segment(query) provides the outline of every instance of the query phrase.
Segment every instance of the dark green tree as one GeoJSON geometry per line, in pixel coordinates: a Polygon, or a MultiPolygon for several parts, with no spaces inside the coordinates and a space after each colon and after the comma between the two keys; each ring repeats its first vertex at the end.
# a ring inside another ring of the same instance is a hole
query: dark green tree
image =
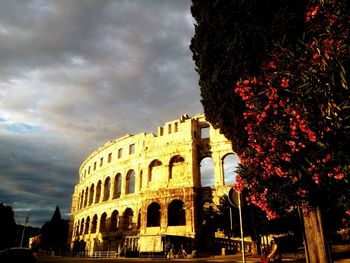
{"type": "Polygon", "coordinates": [[[244,108],[244,103],[233,91],[236,81],[248,74],[259,74],[261,62],[265,59],[266,51],[272,49],[274,41],[284,40],[292,43],[297,41],[297,37],[301,36],[304,28],[304,19],[303,14],[306,1],[300,0],[293,1],[277,0],[264,1],[256,0],[223,0],[209,1],[193,0],[191,10],[196,21],[195,28],[195,34],[192,39],[190,47],[199,77],[199,83],[205,116],[214,128],[219,128],[224,135],[233,142],[233,149],[238,153],[242,151],[247,143],[247,136],[242,124],[244,108]]]}
{"type": "Polygon", "coordinates": [[[14,218],[14,214],[11,206],[7,206],[2,203],[0,203],[0,250],[1,250],[5,248],[13,246],[16,238],[16,224],[14,218]]]}
{"type": "Polygon", "coordinates": [[[350,215],[349,158],[349,130],[350,110],[349,75],[350,58],[349,45],[349,4],[347,0],[337,1],[330,0],[320,1],[264,1],[212,1],[204,3],[193,0],[192,13],[197,22],[195,35],[190,45],[200,78],[202,101],[207,119],[231,140],[234,150],[238,153],[241,162],[237,187],[240,191],[247,190],[250,201],[265,210],[270,219],[298,207],[302,207],[308,251],[307,255],[311,262],[327,262],[331,261],[326,239],[323,232],[322,213],[329,206],[339,206],[350,215]]]}
{"type": "Polygon", "coordinates": [[[57,206],[53,215],[50,221],[44,224],[41,229],[41,249],[53,251],[58,254],[66,248],[67,241],[68,235],[68,221],[61,218],[61,214],[58,206],[57,206]]]}
{"type": "MultiPolygon", "coordinates": [[[[302,244],[301,228],[298,216],[293,210],[282,217],[271,220],[268,220],[266,216],[266,212],[253,204],[244,203],[242,207],[243,228],[244,236],[250,236],[253,242],[252,246],[253,253],[257,254],[261,254],[261,237],[265,235],[288,235],[284,238],[289,242],[283,242],[283,249],[290,251],[297,248],[297,246],[302,244]]],[[[240,233],[239,210],[237,206],[233,206],[228,200],[227,195],[223,195],[220,199],[216,216],[216,226],[223,231],[226,236],[231,237],[240,237],[241,233],[240,233]],[[231,219],[232,221],[232,227],[231,224],[231,219]]]]}

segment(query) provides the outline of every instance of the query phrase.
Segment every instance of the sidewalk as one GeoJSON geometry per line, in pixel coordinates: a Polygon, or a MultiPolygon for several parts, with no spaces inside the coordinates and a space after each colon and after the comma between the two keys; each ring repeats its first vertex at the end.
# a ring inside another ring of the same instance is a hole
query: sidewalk
{"type": "MultiPolygon", "coordinates": [[[[225,255],[223,256],[219,255],[208,258],[204,259],[208,261],[219,262],[229,262],[227,261],[234,262],[242,262],[242,255],[239,253],[232,255],[225,255]]],[[[304,263],[306,262],[305,257],[301,257],[300,255],[293,256],[291,253],[287,253],[289,254],[282,255],[282,262],[287,262],[304,263]]],[[[253,256],[249,254],[247,255],[246,256],[246,262],[250,262],[248,263],[255,262],[261,262],[261,257],[259,256],[253,256]]],[[[350,257],[346,257],[348,258],[338,258],[333,261],[336,263],[350,263],[350,257]]],[[[197,260],[199,259],[200,260],[202,258],[197,258],[197,260]]]]}

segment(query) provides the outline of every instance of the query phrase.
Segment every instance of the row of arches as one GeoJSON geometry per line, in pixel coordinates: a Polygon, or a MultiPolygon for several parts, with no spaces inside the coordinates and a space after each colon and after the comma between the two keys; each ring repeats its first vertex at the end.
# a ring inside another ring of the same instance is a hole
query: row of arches
{"type": "MultiPolygon", "coordinates": [[[[232,153],[228,153],[221,159],[221,163],[223,176],[223,185],[233,185],[236,181],[236,172],[239,162],[238,156],[232,153]]],[[[200,171],[201,187],[211,187],[215,185],[215,172],[214,161],[211,156],[206,156],[201,160],[200,165],[200,171]]]]}
{"type": "MultiPolygon", "coordinates": [[[[101,213],[100,219],[96,213],[92,217],[88,216],[76,221],[74,232],[75,236],[88,234],[101,233],[130,230],[135,228],[138,229],[141,227],[141,210],[139,210],[136,225],[133,223],[134,219],[134,211],[129,207],[124,210],[124,212],[120,215],[118,210],[114,210],[108,218],[107,212],[101,213]]],[[[167,213],[167,226],[177,226],[186,225],[185,205],[182,200],[177,199],[170,202],[166,210],[162,209],[158,202],[153,202],[147,207],[146,220],[146,227],[157,227],[161,226],[161,220],[163,213],[167,213]]]]}
{"type": "MultiPolygon", "coordinates": [[[[131,170],[129,170],[124,178],[121,173],[117,173],[114,177],[112,185],[112,178],[108,176],[103,183],[100,179],[95,186],[94,182],[91,186],[84,189],[79,193],[78,202],[78,209],[82,209],[95,203],[96,204],[102,201],[106,201],[110,199],[110,198],[115,199],[120,197],[122,193],[122,185],[124,185],[124,194],[130,194],[135,193],[136,189],[136,183],[135,172],[132,168],[131,170]],[[125,179],[125,182],[122,181],[125,179]],[[111,194],[112,189],[113,193],[111,194]]],[[[160,168],[163,164],[160,160],[156,159],[149,163],[148,170],[148,174],[147,182],[150,183],[160,172],[160,168]]],[[[178,169],[179,166],[185,162],[184,158],[179,155],[175,155],[170,159],[169,164],[169,179],[171,179],[178,169]]],[[[139,190],[142,190],[143,172],[141,169],[138,180],[139,184],[139,190]]]]}
{"type": "MultiPolygon", "coordinates": [[[[124,178],[121,173],[118,173],[112,178],[108,176],[104,181],[100,180],[96,183],[92,183],[90,187],[88,186],[79,193],[77,209],[81,209],[94,204],[112,199],[117,199],[123,194],[131,194],[136,192],[136,172],[132,169],[127,172],[124,178]]],[[[226,155],[222,159],[222,166],[224,181],[224,185],[233,185],[236,179],[236,170],[238,163],[238,157],[231,153],[226,155]]],[[[201,184],[203,187],[210,186],[214,186],[215,180],[214,163],[212,157],[204,157],[200,163],[200,170],[201,184]]],[[[175,174],[179,174],[182,169],[181,166],[185,161],[183,157],[179,155],[176,155],[171,158],[169,162],[169,170],[168,179],[172,179],[175,174]]],[[[160,160],[154,159],[148,166],[148,174],[147,182],[149,183],[161,173],[161,168],[163,164],[160,160]]],[[[142,190],[143,172],[141,169],[138,180],[139,184],[138,190],[142,190]]]]}

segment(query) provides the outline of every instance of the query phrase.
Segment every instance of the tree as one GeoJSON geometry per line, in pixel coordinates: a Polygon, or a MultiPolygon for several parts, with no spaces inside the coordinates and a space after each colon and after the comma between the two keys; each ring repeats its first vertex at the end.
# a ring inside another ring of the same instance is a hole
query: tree
{"type": "Polygon", "coordinates": [[[202,101],[208,120],[219,128],[231,141],[240,158],[240,163],[237,190],[246,189],[249,193],[249,201],[265,210],[270,219],[282,215],[287,211],[301,207],[304,215],[307,250],[307,258],[312,262],[331,262],[326,239],[323,234],[322,210],[330,206],[339,206],[350,216],[349,157],[349,108],[349,74],[346,70],[350,67],[349,40],[349,7],[347,1],[310,1],[306,7],[297,2],[291,4],[296,6],[288,13],[276,0],[276,8],[271,10],[274,21],[281,21],[287,13],[286,20],[293,19],[298,22],[296,27],[290,29],[283,23],[274,28],[272,23],[266,22],[266,18],[259,16],[261,9],[255,9],[259,4],[255,1],[242,1],[251,8],[247,11],[244,4],[233,3],[228,7],[226,1],[218,1],[203,6],[193,0],[192,12],[197,21],[196,34],[192,41],[191,48],[200,78],[202,101]],[[259,51],[255,51],[253,56],[242,55],[248,62],[238,70],[231,66],[223,69],[222,65],[233,65],[237,60],[235,53],[224,56],[217,55],[215,49],[210,49],[210,44],[201,42],[211,42],[212,30],[209,24],[214,24],[217,31],[226,32],[233,38],[223,37],[220,41],[226,48],[249,54],[251,53],[232,40],[236,39],[235,35],[243,35],[245,40],[250,39],[250,34],[257,36],[258,42],[262,39],[267,41],[259,51]],[[218,6],[232,8],[224,13],[241,11],[243,15],[252,13],[256,18],[249,22],[253,30],[247,31],[248,27],[243,23],[241,18],[233,17],[232,29],[224,22],[230,19],[218,16],[218,6]],[[226,98],[223,102],[227,115],[223,114],[220,107],[217,113],[213,113],[221,98],[227,96],[237,103],[231,105],[226,98]],[[230,83],[226,83],[217,72],[223,71],[231,76],[230,83]],[[300,9],[306,14],[300,16],[300,9]],[[233,119],[228,122],[225,118],[233,119]],[[237,127],[238,122],[242,128],[237,127]]]}
{"type": "Polygon", "coordinates": [[[44,224],[41,229],[41,248],[45,250],[52,250],[59,253],[66,248],[67,241],[68,235],[68,221],[61,218],[61,214],[58,206],[57,206],[53,215],[50,221],[44,224]]]}
{"type": "Polygon", "coordinates": [[[255,0],[238,0],[228,1],[224,0],[208,1],[192,0],[191,12],[197,23],[195,27],[195,33],[190,46],[199,76],[199,83],[204,111],[206,118],[215,128],[219,128],[224,135],[233,142],[233,149],[238,153],[246,146],[246,134],[242,125],[244,104],[242,100],[230,90],[239,78],[248,74],[258,74],[261,63],[264,59],[266,51],[271,49],[273,45],[272,40],[281,40],[289,32],[285,40],[294,43],[298,36],[302,36],[304,25],[303,13],[305,4],[303,0],[288,1],[278,0],[263,1],[255,0]]]}
{"type": "Polygon", "coordinates": [[[16,224],[14,218],[14,214],[11,206],[7,206],[2,203],[0,203],[0,234],[1,232],[0,239],[0,250],[1,250],[5,248],[13,246],[15,241],[16,235],[16,224]]]}
{"type": "MultiPolygon", "coordinates": [[[[252,250],[253,254],[261,254],[261,237],[264,235],[289,235],[285,239],[291,241],[286,245],[282,244],[282,249],[290,251],[297,248],[297,246],[301,244],[300,225],[297,221],[298,217],[296,213],[292,211],[282,217],[269,220],[267,219],[265,211],[253,204],[249,204],[244,201],[242,206],[243,228],[244,236],[250,236],[252,240],[252,250]]],[[[224,234],[229,237],[241,237],[238,207],[234,207],[229,203],[227,195],[224,195],[220,198],[217,213],[215,217],[217,222],[216,226],[223,231],[224,234]],[[232,218],[232,228],[231,225],[230,218],[232,218]]]]}

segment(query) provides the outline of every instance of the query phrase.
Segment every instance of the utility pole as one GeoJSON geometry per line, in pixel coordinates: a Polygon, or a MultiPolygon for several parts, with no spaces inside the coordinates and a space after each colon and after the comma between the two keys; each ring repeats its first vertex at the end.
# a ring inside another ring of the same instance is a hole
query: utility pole
{"type": "Polygon", "coordinates": [[[244,239],[243,228],[242,211],[241,193],[242,192],[238,192],[238,196],[239,210],[240,225],[241,239],[242,255],[243,263],[247,262],[246,261],[245,256],[245,248],[244,239]]]}
{"type": "MultiPolygon", "coordinates": [[[[241,235],[241,243],[242,261],[244,263],[246,263],[245,252],[244,236],[243,229],[242,209],[242,203],[241,196],[241,192],[237,192],[231,187],[228,193],[228,200],[231,205],[239,208],[240,229],[241,235]]],[[[230,218],[231,216],[231,209],[230,211],[230,218]]],[[[232,224],[231,222],[231,226],[232,228],[232,224]]]]}
{"type": "Polygon", "coordinates": [[[25,234],[26,225],[29,219],[27,214],[26,216],[26,219],[25,220],[23,229],[22,234],[20,246],[21,248],[23,246],[24,232],[25,234]]]}

